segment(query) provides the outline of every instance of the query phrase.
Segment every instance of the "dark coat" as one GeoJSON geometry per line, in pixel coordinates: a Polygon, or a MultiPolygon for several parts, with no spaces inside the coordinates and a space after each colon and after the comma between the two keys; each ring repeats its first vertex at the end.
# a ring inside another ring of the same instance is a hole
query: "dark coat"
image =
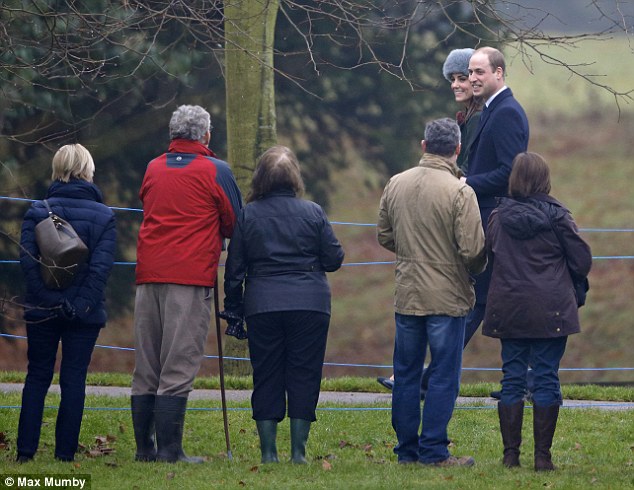
{"type": "Polygon", "coordinates": [[[459,123],[459,127],[461,131],[461,151],[457,158],[457,165],[465,175],[469,175],[469,158],[471,151],[479,125],[481,111],[477,110],[470,115],[469,118],[464,121],[459,123]]]}
{"type": "Polygon", "coordinates": [[[297,198],[291,190],[275,192],[246,205],[239,215],[229,246],[225,270],[225,310],[247,317],[256,314],[278,311],[306,310],[330,314],[331,292],[325,273],[339,269],[343,261],[344,253],[322,208],[313,202],[297,198]]]}
{"type": "Polygon", "coordinates": [[[571,277],[571,272],[578,277],[586,277],[590,271],[592,259],[590,247],[581,237],[569,211],[554,198],[542,194],[518,201],[510,198],[501,199],[499,207],[492,212],[486,236],[487,246],[492,272],[483,329],[483,335],[499,338],[550,338],[570,335],[580,331],[577,303],[571,277]],[[553,228],[557,229],[563,242],[563,246],[553,228]]]}
{"type": "Polygon", "coordinates": [[[38,259],[39,251],[35,237],[35,226],[49,215],[43,201],[35,201],[25,215],[22,227],[20,261],[26,280],[25,321],[36,322],[56,316],[56,312],[63,300],[67,300],[75,309],[78,321],[83,324],[104,325],[107,319],[104,294],[107,280],[113,265],[116,242],[115,216],[112,210],[102,203],[102,194],[96,185],[83,180],[72,180],[67,183],[56,181],[49,187],[46,198],[53,212],[70,223],[90,250],[88,261],[78,271],[71,285],[66,289],[60,291],[46,288],[42,280],[38,259]]]}
{"type": "MultiPolygon", "coordinates": [[[[467,182],[475,191],[480,209],[482,223],[485,231],[491,211],[497,204],[496,198],[507,196],[509,175],[512,169],[512,162],[516,155],[527,150],[529,139],[529,129],[528,120],[522,107],[513,96],[511,90],[507,88],[496,96],[487,108],[483,110],[479,125],[470,148],[467,177],[467,182]]],[[[476,303],[485,304],[490,278],[490,265],[484,272],[475,277],[476,303]]]]}

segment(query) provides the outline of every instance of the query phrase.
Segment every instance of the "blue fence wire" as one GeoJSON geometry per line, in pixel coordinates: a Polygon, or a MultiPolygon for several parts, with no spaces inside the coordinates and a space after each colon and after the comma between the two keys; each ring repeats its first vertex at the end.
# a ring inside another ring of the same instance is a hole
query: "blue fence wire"
{"type": "MultiPolygon", "coordinates": [[[[392,369],[394,365],[388,364],[350,363],[324,362],[323,366],[371,368],[382,369],[392,369]]],[[[560,368],[559,371],[568,371],[572,372],[577,371],[634,371],[634,367],[609,367],[607,368],[594,367],[590,368],[560,368]]],[[[106,345],[96,344],[94,348],[108,349],[133,352],[136,350],[132,347],[126,347],[106,345]]],[[[462,367],[462,371],[500,371],[500,367],[462,367]]],[[[223,356],[223,360],[241,361],[250,362],[250,358],[246,357],[241,357],[223,356]]],[[[1,337],[16,339],[27,340],[26,336],[10,334],[0,334],[1,337]]],[[[219,359],[218,355],[204,355],[204,359],[219,359]]]]}
{"type": "MultiPolygon", "coordinates": [[[[324,366],[390,369],[394,366],[387,364],[372,364],[325,362],[324,366]]],[[[634,233],[634,228],[579,228],[582,233],[634,233]]],[[[390,407],[350,407],[344,408],[318,407],[318,410],[327,411],[390,411],[390,407]]],[[[560,368],[560,371],[634,371],[634,367],[612,367],[610,368],[560,368]]],[[[343,267],[350,267],[374,265],[390,265],[396,263],[392,261],[370,261],[368,262],[352,262],[344,263],[343,267]]],[[[596,404],[576,404],[568,407],[564,403],[564,408],[594,408],[600,406],[616,408],[622,405],[616,403],[596,404]]],[[[634,259],[634,255],[621,255],[617,256],[593,256],[593,260],[629,260],[634,259]]],[[[361,223],[337,221],[331,221],[332,225],[367,227],[375,227],[376,223],[361,223]]],[[[124,347],[96,344],[96,348],[126,351],[132,351],[136,349],[129,347],[124,347]]],[[[117,211],[142,213],[142,209],[136,208],[109,206],[112,210],[117,211]]],[[[500,371],[500,368],[473,367],[463,367],[462,371],[500,371]]],[[[4,196],[0,196],[0,199],[20,202],[31,203],[36,201],[32,199],[4,196]]],[[[475,410],[496,408],[492,406],[458,406],[457,410],[475,410]]],[[[86,407],[86,410],[129,411],[129,408],[86,407]]],[[[243,361],[248,362],[251,358],[245,357],[222,356],[224,360],[243,361]]],[[[26,340],[25,336],[0,333],[0,337],[26,340]]],[[[123,261],[116,261],[114,265],[123,266],[135,266],[137,262],[123,261]]],[[[0,264],[19,264],[19,260],[11,259],[0,259],[0,264]]],[[[222,408],[189,408],[193,411],[218,411],[222,408]]],[[[0,409],[19,409],[21,406],[0,406],[0,409]]],[[[250,408],[233,407],[228,409],[235,411],[250,410],[250,408]]],[[[219,359],[214,355],[205,355],[205,359],[219,359]]],[[[630,404],[622,404],[623,407],[630,407],[630,404]]],[[[58,407],[45,407],[53,410],[58,407]]]]}

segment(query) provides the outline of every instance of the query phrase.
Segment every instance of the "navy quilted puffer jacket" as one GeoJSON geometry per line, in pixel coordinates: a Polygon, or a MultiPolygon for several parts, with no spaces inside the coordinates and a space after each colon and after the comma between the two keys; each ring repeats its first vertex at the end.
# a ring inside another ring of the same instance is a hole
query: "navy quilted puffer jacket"
{"type": "Polygon", "coordinates": [[[115,218],[113,211],[103,203],[102,194],[96,185],[83,180],[72,180],[67,183],[55,180],[49,188],[46,197],[53,212],[70,223],[90,250],[88,261],[78,272],[71,285],[67,289],[59,291],[46,288],[42,280],[38,261],[39,251],[35,237],[35,226],[49,215],[43,201],[35,201],[25,215],[22,226],[20,260],[26,280],[25,312],[24,317],[27,322],[38,322],[55,316],[60,304],[65,299],[75,308],[78,323],[103,326],[107,319],[105,307],[105,286],[113,264],[116,245],[116,235],[115,218]]]}

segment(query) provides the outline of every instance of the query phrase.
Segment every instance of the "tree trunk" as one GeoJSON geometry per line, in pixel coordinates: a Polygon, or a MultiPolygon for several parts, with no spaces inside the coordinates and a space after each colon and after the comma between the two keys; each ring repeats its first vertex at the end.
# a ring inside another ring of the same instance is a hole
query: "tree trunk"
{"type": "Polygon", "coordinates": [[[225,35],[226,93],[228,160],[231,164],[241,189],[246,192],[258,155],[277,142],[276,127],[273,57],[273,49],[276,18],[279,7],[279,0],[233,0],[225,4],[225,35]]]}
{"type": "MultiPolygon", "coordinates": [[[[277,143],[273,59],[273,50],[276,19],[280,0],[233,0],[225,4],[225,53],[228,161],[231,165],[242,192],[246,195],[256,161],[259,155],[277,143]]],[[[236,340],[231,337],[225,337],[226,344],[225,352],[228,357],[248,357],[248,347],[246,342],[236,340]]],[[[226,370],[228,375],[245,375],[250,373],[250,364],[244,361],[226,361],[226,370]]]]}

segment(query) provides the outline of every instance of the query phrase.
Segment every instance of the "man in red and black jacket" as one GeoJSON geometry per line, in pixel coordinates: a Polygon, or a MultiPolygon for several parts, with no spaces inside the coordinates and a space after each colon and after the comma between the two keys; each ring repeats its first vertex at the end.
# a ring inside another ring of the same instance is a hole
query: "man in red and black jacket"
{"type": "Polygon", "coordinates": [[[137,250],[135,320],[135,368],[132,383],[132,416],[137,446],[136,460],[202,462],[202,458],[188,458],[182,450],[183,425],[188,395],[203,358],[207,334],[211,318],[212,288],[216,287],[217,269],[224,238],[231,238],[238,212],[242,206],[242,198],[234,177],[227,163],[218,159],[207,146],[211,137],[210,114],[200,106],[182,105],[173,113],[169,126],[171,142],[168,151],[148,164],[139,195],[142,202],[144,215],[138,238],[137,250]]]}

